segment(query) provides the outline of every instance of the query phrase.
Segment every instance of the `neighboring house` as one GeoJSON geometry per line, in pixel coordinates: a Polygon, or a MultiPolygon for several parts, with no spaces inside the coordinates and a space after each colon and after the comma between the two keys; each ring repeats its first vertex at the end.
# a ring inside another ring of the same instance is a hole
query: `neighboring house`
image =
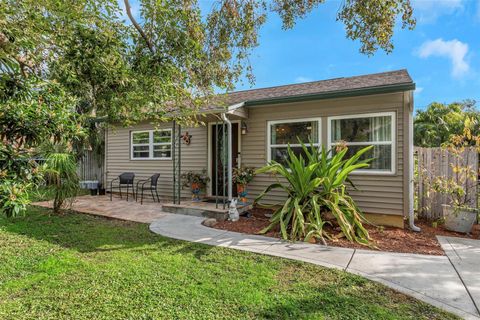
{"type": "MultiPolygon", "coordinates": [[[[223,172],[214,173],[218,149],[226,146],[220,142],[223,138],[222,113],[232,122],[232,165],[261,167],[271,160],[283,161],[288,143],[296,150],[300,150],[296,145],[298,136],[305,142],[312,141],[318,145],[333,146],[340,140],[344,140],[353,152],[366,145],[374,145],[373,154],[375,158],[370,168],[352,173],[352,179],[359,190],[352,190],[351,194],[359,206],[372,221],[382,224],[403,227],[403,220],[413,208],[413,188],[412,184],[413,170],[412,117],[414,84],[406,69],[382,73],[234,92],[228,95],[228,108],[212,106],[204,110],[206,125],[193,128],[182,128],[181,132],[191,135],[191,144],[181,144],[181,171],[207,169],[212,180],[206,194],[213,196],[223,194],[223,172]]],[[[171,197],[173,188],[172,123],[162,124],[157,132],[150,123],[142,123],[129,128],[116,127],[108,130],[106,140],[106,178],[108,182],[124,171],[133,171],[140,178],[145,178],[154,173],[160,173],[159,188],[161,196],[171,197]]],[[[268,175],[258,175],[249,186],[250,201],[276,179],[268,175]]],[[[279,192],[265,198],[265,202],[277,203],[286,197],[279,192]]],[[[182,196],[189,197],[189,190],[182,190],[182,196]]]]}

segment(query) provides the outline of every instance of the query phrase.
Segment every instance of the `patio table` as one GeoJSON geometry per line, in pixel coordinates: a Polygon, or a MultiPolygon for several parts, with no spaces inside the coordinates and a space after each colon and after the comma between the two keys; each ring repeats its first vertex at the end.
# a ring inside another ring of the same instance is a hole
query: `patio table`
{"type": "Polygon", "coordinates": [[[97,193],[99,182],[98,180],[84,180],[79,182],[80,186],[80,188],[85,189],[89,189],[91,193],[91,195],[96,195],[97,193]]]}

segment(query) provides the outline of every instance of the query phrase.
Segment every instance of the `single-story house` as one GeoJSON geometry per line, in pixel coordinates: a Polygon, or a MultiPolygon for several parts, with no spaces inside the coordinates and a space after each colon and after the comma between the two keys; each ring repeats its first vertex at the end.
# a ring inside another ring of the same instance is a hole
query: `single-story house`
{"type": "MultiPolygon", "coordinates": [[[[413,93],[416,86],[406,70],[388,72],[233,92],[227,95],[228,107],[212,106],[203,111],[205,125],[175,130],[171,123],[164,123],[157,127],[147,122],[130,127],[111,127],[106,134],[105,173],[107,182],[126,171],[134,172],[138,178],[146,178],[155,173],[160,173],[159,192],[161,197],[172,197],[174,176],[178,182],[178,175],[174,173],[174,168],[183,172],[191,170],[200,171],[206,168],[211,179],[206,192],[208,196],[226,195],[224,186],[231,186],[218,162],[228,166],[228,160],[222,160],[223,148],[231,149],[230,167],[243,165],[259,168],[271,160],[282,161],[289,143],[295,150],[298,136],[306,143],[310,140],[319,145],[331,147],[342,140],[353,150],[369,145],[374,145],[373,154],[374,160],[369,168],[353,172],[352,179],[359,190],[351,190],[352,196],[371,221],[381,224],[403,227],[404,218],[413,212],[413,93]],[[189,144],[178,138],[188,132],[189,144]],[[179,141],[180,148],[175,147],[174,141],[179,141]],[[231,140],[228,134],[231,127],[231,140]]],[[[257,175],[249,186],[249,200],[251,201],[276,179],[268,175],[257,175]]],[[[265,202],[276,203],[286,198],[280,191],[265,198],[265,202]]],[[[189,190],[181,190],[181,197],[190,198],[189,190]]]]}

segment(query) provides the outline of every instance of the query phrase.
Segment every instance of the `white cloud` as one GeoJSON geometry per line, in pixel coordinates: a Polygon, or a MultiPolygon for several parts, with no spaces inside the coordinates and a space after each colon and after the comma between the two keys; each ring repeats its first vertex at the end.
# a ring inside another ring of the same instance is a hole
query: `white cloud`
{"type": "Polygon", "coordinates": [[[412,3],[414,11],[414,15],[419,23],[432,23],[436,21],[440,16],[447,14],[451,14],[464,9],[464,3],[468,0],[413,0],[412,3]]]}
{"type": "Polygon", "coordinates": [[[314,80],[308,77],[303,76],[299,76],[295,78],[295,82],[298,83],[310,82],[314,80]]]}
{"type": "Polygon", "coordinates": [[[416,94],[420,94],[424,89],[423,87],[418,87],[416,88],[414,93],[416,94]]]}
{"type": "Polygon", "coordinates": [[[421,58],[427,58],[433,56],[445,57],[451,60],[452,66],[452,76],[456,77],[460,77],[468,72],[470,68],[469,64],[464,60],[467,54],[469,49],[468,44],[462,42],[456,39],[445,41],[440,38],[435,40],[431,40],[424,42],[420,48],[418,53],[421,58]]]}

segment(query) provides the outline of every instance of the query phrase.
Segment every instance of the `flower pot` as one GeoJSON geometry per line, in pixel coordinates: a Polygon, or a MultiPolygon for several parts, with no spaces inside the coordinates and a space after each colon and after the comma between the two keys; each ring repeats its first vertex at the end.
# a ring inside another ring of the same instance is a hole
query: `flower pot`
{"type": "Polygon", "coordinates": [[[443,205],[443,213],[445,221],[445,228],[452,231],[463,233],[470,233],[477,218],[478,210],[473,208],[465,208],[455,207],[448,205],[443,205]]]}
{"type": "Polygon", "coordinates": [[[246,204],[247,202],[247,198],[246,198],[248,194],[247,187],[245,184],[237,184],[237,192],[239,200],[239,204],[246,204]]]}
{"type": "Polygon", "coordinates": [[[191,183],[192,201],[200,201],[200,195],[199,197],[200,191],[200,184],[198,183],[191,183]]]}
{"type": "Polygon", "coordinates": [[[90,192],[91,196],[96,196],[98,193],[98,189],[90,189],[90,192]]]}

